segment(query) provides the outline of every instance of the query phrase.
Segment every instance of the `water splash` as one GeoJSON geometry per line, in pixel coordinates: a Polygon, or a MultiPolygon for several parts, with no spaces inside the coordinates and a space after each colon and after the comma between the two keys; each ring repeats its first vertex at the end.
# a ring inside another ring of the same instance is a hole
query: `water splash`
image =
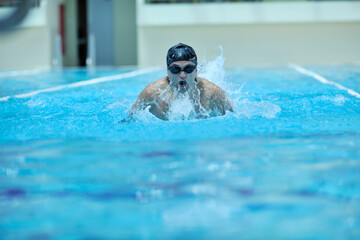
{"type": "Polygon", "coordinates": [[[281,108],[277,105],[272,103],[271,102],[262,100],[258,102],[255,101],[253,102],[248,99],[237,99],[233,102],[235,110],[234,115],[238,118],[250,118],[258,116],[260,117],[269,118],[274,118],[281,112],[281,108]]]}
{"type": "MultiPolygon", "coordinates": [[[[234,109],[234,113],[228,112],[226,117],[245,118],[259,117],[270,118],[274,118],[281,112],[281,108],[275,104],[265,100],[256,100],[252,97],[248,98],[249,96],[255,96],[255,94],[250,92],[242,92],[242,89],[246,83],[246,79],[239,79],[237,83],[240,81],[244,81],[239,86],[233,84],[227,76],[224,65],[226,59],[223,54],[223,50],[222,46],[219,46],[220,54],[212,60],[208,61],[204,59],[202,64],[198,65],[198,76],[206,79],[214,83],[226,92],[234,109]]],[[[212,115],[200,105],[200,114],[196,113],[195,107],[188,94],[184,94],[173,100],[169,107],[168,118],[171,121],[195,120],[201,116],[201,118],[206,118],[212,115]]],[[[148,122],[153,120],[154,116],[146,110],[137,113],[137,120],[148,122]]],[[[163,100],[166,101],[165,97],[163,100]]]]}
{"type": "Polygon", "coordinates": [[[340,95],[339,94],[335,96],[331,96],[323,95],[315,98],[315,100],[319,100],[325,102],[330,102],[336,105],[340,105],[340,106],[344,104],[347,100],[348,102],[348,98],[344,97],[346,96],[340,95]]]}
{"type": "Polygon", "coordinates": [[[229,85],[225,80],[226,73],[225,71],[224,64],[226,59],[223,55],[223,50],[222,46],[219,46],[220,51],[220,55],[216,57],[214,58],[216,59],[207,62],[205,58],[203,61],[204,62],[199,68],[199,76],[205,78],[210,81],[214,83],[226,91],[229,85]]]}
{"type": "Polygon", "coordinates": [[[199,72],[199,76],[203,77],[214,83],[224,90],[228,95],[234,109],[234,113],[228,113],[229,116],[237,118],[249,118],[257,116],[267,118],[274,118],[281,112],[281,108],[279,106],[268,101],[262,100],[259,101],[247,98],[249,94],[252,96],[256,95],[254,93],[242,92],[242,88],[246,85],[246,79],[239,79],[239,81],[244,81],[238,86],[233,85],[230,80],[226,73],[224,65],[226,59],[223,55],[223,47],[219,45],[220,55],[215,58],[215,59],[208,62],[207,63],[205,59],[203,60],[204,64],[200,68],[199,72]]]}
{"type": "Polygon", "coordinates": [[[186,120],[190,120],[196,118],[196,115],[194,107],[192,103],[188,94],[186,93],[187,94],[183,94],[174,100],[171,103],[168,115],[170,121],[186,120]]]}

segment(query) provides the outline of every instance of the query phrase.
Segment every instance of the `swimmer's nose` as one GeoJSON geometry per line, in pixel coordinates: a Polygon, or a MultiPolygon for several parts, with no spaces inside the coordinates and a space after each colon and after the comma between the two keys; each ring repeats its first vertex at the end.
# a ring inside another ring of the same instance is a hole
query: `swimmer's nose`
{"type": "Polygon", "coordinates": [[[179,74],[179,75],[181,78],[185,78],[186,77],[186,73],[183,71],[182,70],[179,74]]]}

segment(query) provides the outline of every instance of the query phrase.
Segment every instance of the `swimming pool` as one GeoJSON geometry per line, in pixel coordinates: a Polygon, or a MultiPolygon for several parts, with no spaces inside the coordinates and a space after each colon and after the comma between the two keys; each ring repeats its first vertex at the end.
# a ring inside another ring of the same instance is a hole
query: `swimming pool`
{"type": "Polygon", "coordinates": [[[294,65],[262,68],[238,67],[224,71],[219,60],[204,66],[204,74],[227,91],[232,100],[235,111],[220,117],[198,120],[186,118],[186,112],[179,112],[179,116],[171,121],[162,121],[145,112],[139,114],[134,122],[128,123],[121,122],[140,91],[149,83],[163,76],[166,70],[157,68],[143,69],[101,69],[91,72],[81,69],[68,69],[61,71],[36,70],[11,72],[7,71],[0,72],[0,234],[5,239],[167,239],[171,238],[204,239],[355,239],[360,237],[360,99],[356,94],[360,92],[360,69],[359,65],[301,66],[294,65]]]}

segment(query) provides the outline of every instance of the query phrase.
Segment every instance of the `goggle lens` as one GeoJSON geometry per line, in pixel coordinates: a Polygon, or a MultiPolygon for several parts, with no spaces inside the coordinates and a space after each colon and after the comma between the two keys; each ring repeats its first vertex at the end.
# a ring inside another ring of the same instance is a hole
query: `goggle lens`
{"type": "Polygon", "coordinates": [[[174,74],[177,74],[181,72],[181,71],[185,71],[184,72],[189,74],[193,72],[196,68],[196,66],[194,65],[188,65],[183,68],[178,67],[180,66],[173,66],[169,68],[170,72],[174,74]]]}

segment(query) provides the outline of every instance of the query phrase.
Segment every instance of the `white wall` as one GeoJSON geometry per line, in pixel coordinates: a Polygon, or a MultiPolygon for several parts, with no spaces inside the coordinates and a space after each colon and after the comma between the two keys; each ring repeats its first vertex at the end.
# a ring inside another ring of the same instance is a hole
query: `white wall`
{"type": "Polygon", "coordinates": [[[50,53],[48,50],[50,47],[49,39],[47,31],[42,27],[37,27],[35,28],[31,28],[17,29],[4,33],[0,33],[0,69],[6,70],[11,69],[24,69],[36,67],[37,68],[44,68],[50,66],[50,53]]]}
{"type": "Polygon", "coordinates": [[[143,4],[143,0],[137,0],[138,48],[138,62],[140,66],[165,65],[165,56],[169,47],[180,42],[186,43],[193,46],[197,52],[200,62],[204,57],[209,61],[218,53],[217,46],[222,45],[226,59],[225,65],[229,67],[241,65],[257,66],[262,65],[282,65],[291,62],[303,64],[347,63],[360,61],[360,2],[318,2],[240,3],[188,4],[158,4],[154,5],[143,4]]]}

